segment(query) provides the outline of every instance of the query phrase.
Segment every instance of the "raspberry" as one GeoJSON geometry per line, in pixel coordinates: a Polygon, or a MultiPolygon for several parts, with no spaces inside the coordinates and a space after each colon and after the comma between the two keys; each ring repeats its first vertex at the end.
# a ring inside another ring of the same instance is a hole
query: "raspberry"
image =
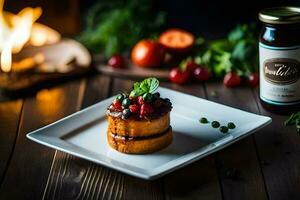
{"type": "Polygon", "coordinates": [[[112,104],[114,108],[114,109],[119,110],[123,109],[122,108],[121,102],[116,99],[112,102],[112,104]]]}
{"type": "Polygon", "coordinates": [[[148,115],[154,112],[154,111],[150,104],[145,103],[141,105],[140,112],[140,116],[143,117],[148,115]]]}
{"type": "Polygon", "coordinates": [[[139,95],[138,100],[139,105],[141,105],[145,103],[145,102],[142,96],[140,96],[139,95]]]}
{"type": "Polygon", "coordinates": [[[129,108],[132,113],[138,113],[139,111],[139,106],[136,104],[132,104],[134,105],[130,105],[129,108]]]}

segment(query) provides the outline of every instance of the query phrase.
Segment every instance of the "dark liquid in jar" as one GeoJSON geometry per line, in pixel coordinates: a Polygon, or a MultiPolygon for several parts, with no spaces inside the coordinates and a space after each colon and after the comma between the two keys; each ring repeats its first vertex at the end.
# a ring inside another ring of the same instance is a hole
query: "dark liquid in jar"
{"type": "MultiPolygon", "coordinates": [[[[296,23],[298,24],[280,24],[276,25],[268,24],[264,24],[260,36],[260,43],[261,43],[268,46],[277,47],[287,47],[296,46],[300,45],[300,24],[296,23]]],[[[300,103],[295,104],[291,105],[277,105],[271,104],[261,99],[260,100],[261,102],[264,107],[269,110],[273,112],[283,114],[287,114],[299,111],[300,107],[300,103]]],[[[261,77],[264,74],[260,74],[261,77]]],[[[262,72],[259,69],[260,73],[262,72]]],[[[300,61],[300,57],[298,60],[300,61]]],[[[300,90],[300,86],[298,89],[300,90]]]]}

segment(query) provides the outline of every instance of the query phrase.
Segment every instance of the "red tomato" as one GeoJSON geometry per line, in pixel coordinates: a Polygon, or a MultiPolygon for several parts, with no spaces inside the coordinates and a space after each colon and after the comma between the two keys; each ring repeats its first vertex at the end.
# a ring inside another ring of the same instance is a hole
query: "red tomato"
{"type": "Polygon", "coordinates": [[[176,53],[185,53],[192,48],[193,44],[194,44],[195,38],[193,34],[184,30],[180,29],[169,29],[162,33],[159,38],[159,42],[163,45],[170,51],[176,53]]]}
{"type": "Polygon", "coordinates": [[[248,84],[253,87],[256,87],[259,83],[259,77],[258,73],[253,73],[249,75],[248,78],[248,84]]]}
{"type": "Polygon", "coordinates": [[[141,67],[147,68],[156,67],[160,65],[163,61],[165,57],[165,49],[162,45],[155,41],[149,40],[142,40],[136,44],[133,48],[131,54],[131,58],[132,62],[141,67]]]}
{"type": "Polygon", "coordinates": [[[227,87],[235,87],[240,85],[241,83],[241,78],[234,72],[230,72],[226,74],[223,80],[223,84],[227,87]]]}
{"type": "Polygon", "coordinates": [[[108,65],[114,68],[123,68],[125,67],[125,63],[124,58],[120,55],[115,55],[111,57],[108,61],[108,65]]]}
{"type": "Polygon", "coordinates": [[[189,78],[189,73],[186,71],[182,71],[178,68],[174,68],[170,71],[169,76],[169,78],[171,82],[179,84],[183,84],[187,82],[189,78]]]}
{"type": "Polygon", "coordinates": [[[207,68],[202,67],[198,67],[194,69],[194,74],[193,74],[195,79],[199,81],[206,81],[210,78],[210,74],[207,68]]]}

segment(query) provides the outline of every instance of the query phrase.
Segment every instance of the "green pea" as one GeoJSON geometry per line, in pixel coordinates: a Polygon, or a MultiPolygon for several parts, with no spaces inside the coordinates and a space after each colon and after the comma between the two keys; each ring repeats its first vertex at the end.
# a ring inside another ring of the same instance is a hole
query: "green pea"
{"type": "Polygon", "coordinates": [[[129,118],[129,117],[131,113],[129,109],[124,109],[122,112],[122,118],[126,119],[129,118]]]}
{"type": "Polygon", "coordinates": [[[229,122],[227,125],[227,126],[229,129],[233,129],[236,128],[235,124],[233,122],[229,122]]]}
{"type": "Polygon", "coordinates": [[[225,133],[229,132],[228,131],[228,128],[226,126],[222,126],[219,128],[220,132],[225,133]]]}
{"type": "Polygon", "coordinates": [[[220,125],[221,124],[217,121],[213,121],[212,123],[211,121],[211,126],[214,128],[218,128],[220,125]]]}
{"type": "Polygon", "coordinates": [[[150,93],[145,93],[143,96],[144,101],[149,102],[151,102],[153,98],[153,95],[150,93]]]}
{"type": "Polygon", "coordinates": [[[116,98],[118,100],[121,102],[122,102],[124,98],[123,94],[118,94],[116,98]]]}
{"type": "Polygon", "coordinates": [[[203,118],[200,118],[199,122],[204,124],[209,122],[208,121],[205,117],[201,117],[203,118]]]}
{"type": "Polygon", "coordinates": [[[122,102],[122,106],[125,108],[128,108],[130,106],[130,102],[131,103],[129,98],[125,98],[122,102]]]}

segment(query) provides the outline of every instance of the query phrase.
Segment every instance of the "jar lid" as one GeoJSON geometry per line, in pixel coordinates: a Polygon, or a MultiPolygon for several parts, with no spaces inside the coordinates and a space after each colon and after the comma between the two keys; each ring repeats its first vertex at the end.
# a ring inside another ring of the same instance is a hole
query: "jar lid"
{"type": "Polygon", "coordinates": [[[289,7],[285,6],[287,7],[276,7],[264,9],[259,13],[259,19],[263,22],[273,24],[287,24],[300,23],[300,7],[289,7]]]}

